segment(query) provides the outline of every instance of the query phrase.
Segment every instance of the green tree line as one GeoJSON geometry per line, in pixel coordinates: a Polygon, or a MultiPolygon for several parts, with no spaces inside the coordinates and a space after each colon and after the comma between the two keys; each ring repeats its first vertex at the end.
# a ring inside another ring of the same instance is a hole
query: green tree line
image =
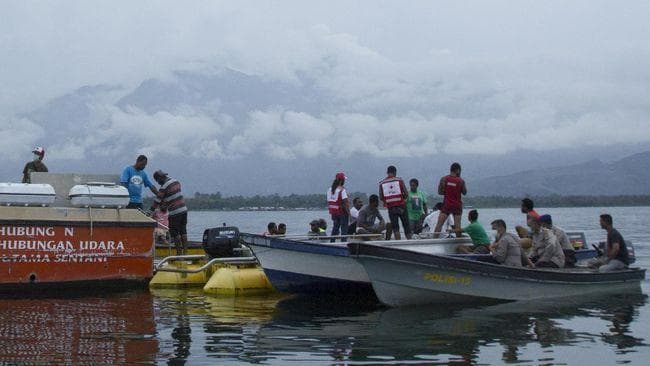
{"type": "MultiPolygon", "coordinates": [[[[258,195],[250,196],[224,196],[219,192],[211,194],[195,193],[193,197],[185,197],[188,208],[194,210],[227,210],[250,209],[326,209],[327,205],[325,194],[258,195]]],[[[534,200],[536,206],[541,207],[600,207],[623,206],[650,206],[650,195],[587,196],[569,196],[554,195],[550,196],[534,196],[528,197],[534,200]]],[[[522,197],[490,196],[470,196],[463,199],[465,206],[472,206],[478,208],[510,208],[519,207],[522,197]]],[[[351,198],[360,197],[367,203],[369,194],[361,192],[353,192],[349,194],[351,198]]],[[[431,208],[435,203],[441,201],[441,196],[428,196],[428,204],[431,208]]],[[[145,201],[145,208],[151,205],[151,199],[145,201]]]]}

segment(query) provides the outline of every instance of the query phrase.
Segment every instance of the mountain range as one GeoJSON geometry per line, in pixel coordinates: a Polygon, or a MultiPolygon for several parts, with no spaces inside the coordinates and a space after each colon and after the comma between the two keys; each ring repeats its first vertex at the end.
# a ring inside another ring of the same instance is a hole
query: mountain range
{"type": "MultiPolygon", "coordinates": [[[[501,154],[482,154],[479,147],[472,153],[453,153],[441,147],[435,139],[417,139],[428,133],[426,121],[436,120],[443,109],[447,119],[487,114],[486,118],[500,118],[500,110],[486,109],[493,95],[472,95],[471,99],[478,109],[472,111],[459,103],[434,102],[430,105],[406,98],[390,104],[384,101],[396,98],[394,93],[371,93],[358,97],[343,96],[326,83],[299,74],[293,82],[274,80],[230,69],[215,72],[178,71],[168,77],[143,80],[132,87],[120,85],[102,85],[84,86],[19,116],[30,123],[25,135],[34,134],[40,136],[34,142],[47,148],[46,162],[52,172],[118,173],[142,152],[150,157],[148,171],[163,169],[182,181],[185,192],[220,193],[227,195],[324,193],[337,171],[344,171],[349,178],[347,184],[350,191],[374,192],[388,165],[396,165],[402,178],[417,177],[426,192],[434,193],[440,176],[447,173],[450,162],[461,161],[471,195],[597,195],[650,194],[650,144],[622,144],[555,149],[542,152],[518,150],[501,154]],[[391,140],[391,134],[376,134],[383,126],[396,126],[410,144],[391,140]]],[[[10,181],[18,180],[25,161],[8,159],[0,168],[0,179],[10,181]]],[[[24,157],[29,159],[29,150],[26,146],[24,157]]]]}

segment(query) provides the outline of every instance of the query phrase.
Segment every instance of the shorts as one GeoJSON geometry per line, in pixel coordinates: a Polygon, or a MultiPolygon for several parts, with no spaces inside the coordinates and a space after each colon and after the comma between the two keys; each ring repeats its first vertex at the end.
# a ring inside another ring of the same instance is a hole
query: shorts
{"type": "Polygon", "coordinates": [[[439,210],[443,213],[449,215],[461,215],[463,210],[462,206],[460,207],[450,207],[443,205],[441,209],[439,210]]]}
{"type": "Polygon", "coordinates": [[[175,215],[169,217],[169,232],[172,238],[183,235],[187,235],[187,229],[186,231],[187,221],[187,212],[183,212],[183,213],[175,215]]]}

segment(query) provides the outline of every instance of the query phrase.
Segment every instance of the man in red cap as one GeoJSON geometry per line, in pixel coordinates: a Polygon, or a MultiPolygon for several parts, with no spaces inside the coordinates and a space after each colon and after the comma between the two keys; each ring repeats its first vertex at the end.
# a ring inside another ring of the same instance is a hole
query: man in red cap
{"type": "MultiPolygon", "coordinates": [[[[350,209],[349,198],[344,185],[346,178],[345,174],[342,172],[338,172],[335,176],[335,178],[327,192],[328,210],[331,216],[333,224],[331,236],[336,236],[340,234],[344,234],[348,232],[348,226],[350,209]]],[[[331,242],[335,242],[335,238],[331,238],[331,242]]],[[[345,237],[340,240],[345,242],[345,237]]]]}
{"type": "Polygon", "coordinates": [[[23,172],[23,176],[22,183],[31,183],[31,172],[48,172],[48,169],[42,160],[43,160],[45,152],[44,148],[39,146],[33,149],[32,152],[34,155],[33,160],[27,163],[24,168],[23,172]]]}

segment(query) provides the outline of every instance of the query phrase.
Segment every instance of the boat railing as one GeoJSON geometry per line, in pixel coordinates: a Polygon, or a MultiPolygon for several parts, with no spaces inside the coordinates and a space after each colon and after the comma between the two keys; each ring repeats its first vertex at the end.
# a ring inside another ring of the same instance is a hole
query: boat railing
{"type": "Polygon", "coordinates": [[[161,260],[155,267],[155,271],[165,272],[186,273],[197,273],[202,272],[209,268],[213,265],[218,263],[233,264],[256,264],[258,260],[254,257],[229,257],[213,258],[203,265],[197,268],[181,268],[165,266],[165,264],[176,261],[192,261],[210,258],[205,255],[177,255],[175,256],[168,256],[161,260]]]}

